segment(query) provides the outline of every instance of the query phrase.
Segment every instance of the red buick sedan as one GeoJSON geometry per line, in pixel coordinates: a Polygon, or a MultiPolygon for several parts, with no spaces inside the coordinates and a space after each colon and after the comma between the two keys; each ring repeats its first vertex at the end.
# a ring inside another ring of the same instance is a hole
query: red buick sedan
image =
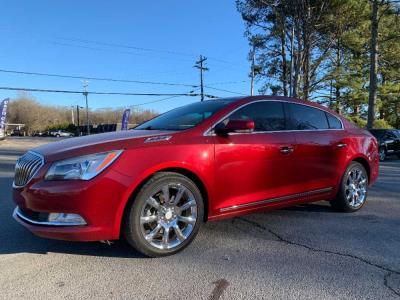
{"type": "Polygon", "coordinates": [[[231,98],[200,102],[172,110],[138,126],[133,130],[101,134],[65,140],[38,147],[22,156],[16,164],[14,184],[15,219],[35,234],[42,237],[67,240],[84,241],[114,240],[124,237],[130,245],[147,256],[154,257],[176,253],[186,247],[194,238],[203,222],[327,199],[335,209],[347,212],[358,211],[366,202],[368,187],[377,180],[379,159],[377,141],[370,133],[356,127],[329,109],[311,102],[276,96],[253,97],[231,98]]]}

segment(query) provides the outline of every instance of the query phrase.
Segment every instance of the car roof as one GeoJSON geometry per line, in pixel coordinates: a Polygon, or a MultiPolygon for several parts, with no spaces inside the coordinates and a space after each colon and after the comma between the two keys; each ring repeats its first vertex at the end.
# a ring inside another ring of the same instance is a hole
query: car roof
{"type": "Polygon", "coordinates": [[[314,107],[320,109],[324,110],[330,113],[341,117],[338,113],[334,111],[329,108],[322,105],[316,102],[291,97],[283,96],[257,95],[259,96],[247,96],[237,97],[223,98],[219,98],[216,100],[226,101],[230,101],[233,103],[240,103],[242,104],[254,102],[262,100],[265,101],[281,101],[295,103],[302,104],[314,107]]]}
{"type": "MultiPolygon", "coordinates": [[[[234,102],[238,101],[242,102],[251,102],[261,100],[268,100],[273,101],[275,100],[288,102],[299,103],[320,107],[327,108],[320,104],[312,101],[299,99],[300,98],[296,98],[284,96],[259,95],[255,96],[248,96],[221,98],[215,99],[217,100],[226,101],[230,101],[234,102]]],[[[212,101],[214,100],[209,100],[212,101]]]]}

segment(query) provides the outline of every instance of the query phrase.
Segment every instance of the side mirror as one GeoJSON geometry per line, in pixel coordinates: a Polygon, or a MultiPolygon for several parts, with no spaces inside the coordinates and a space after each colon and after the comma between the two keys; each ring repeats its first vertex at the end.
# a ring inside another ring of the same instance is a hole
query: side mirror
{"type": "Polygon", "coordinates": [[[225,136],[229,133],[232,132],[243,132],[241,133],[252,132],[255,128],[255,126],[254,121],[250,120],[229,120],[227,124],[226,125],[222,122],[217,124],[214,128],[214,132],[218,135],[225,136]]]}

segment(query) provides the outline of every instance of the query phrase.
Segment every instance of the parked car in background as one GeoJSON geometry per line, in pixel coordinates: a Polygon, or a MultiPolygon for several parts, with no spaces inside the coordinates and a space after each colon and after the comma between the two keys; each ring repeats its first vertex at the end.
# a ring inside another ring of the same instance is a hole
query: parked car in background
{"type": "Polygon", "coordinates": [[[25,154],[17,161],[13,186],[16,206],[13,217],[36,235],[49,238],[84,241],[115,240],[124,237],[130,245],[145,255],[153,257],[173,254],[183,249],[191,243],[203,222],[327,199],[335,209],[346,212],[356,212],[366,203],[368,188],[377,180],[379,168],[378,144],[375,138],[367,131],[357,127],[332,111],[315,103],[277,96],[256,96],[213,100],[194,103],[165,113],[130,130],[99,134],[42,145],[25,154]]]}
{"type": "Polygon", "coordinates": [[[12,130],[12,131],[10,135],[13,136],[22,136],[20,137],[24,136],[24,132],[19,129],[16,129],[12,130]]]}
{"type": "Polygon", "coordinates": [[[396,129],[373,129],[369,131],[377,138],[379,145],[379,153],[380,161],[384,161],[388,155],[397,155],[398,158],[400,158],[400,131],[396,129]]]}
{"type": "Polygon", "coordinates": [[[4,129],[2,128],[0,128],[0,140],[4,140],[6,135],[4,129]]]}
{"type": "Polygon", "coordinates": [[[57,130],[53,131],[50,131],[50,136],[61,137],[73,137],[74,135],[73,133],[63,130],[57,130]]]}
{"type": "Polygon", "coordinates": [[[34,132],[32,135],[32,136],[37,137],[46,137],[50,136],[50,135],[49,131],[36,131],[38,132],[34,132]]]}

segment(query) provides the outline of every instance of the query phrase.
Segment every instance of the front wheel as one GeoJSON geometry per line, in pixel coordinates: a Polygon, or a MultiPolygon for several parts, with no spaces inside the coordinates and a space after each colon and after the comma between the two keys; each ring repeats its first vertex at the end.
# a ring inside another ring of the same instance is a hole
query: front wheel
{"type": "Polygon", "coordinates": [[[349,212],[354,212],[358,210],[363,206],[365,202],[367,197],[368,183],[368,175],[363,165],[357,162],[353,161],[348,167],[343,175],[341,182],[340,188],[336,197],[336,198],[330,201],[332,207],[340,211],[349,212]]]}
{"type": "Polygon", "coordinates": [[[143,254],[150,257],[156,257],[174,254],[182,250],[191,243],[198,231],[204,215],[204,206],[201,193],[196,185],[188,178],[180,174],[171,172],[160,172],[153,176],[141,189],[135,198],[126,209],[122,231],[125,238],[130,245],[143,254]]]}

